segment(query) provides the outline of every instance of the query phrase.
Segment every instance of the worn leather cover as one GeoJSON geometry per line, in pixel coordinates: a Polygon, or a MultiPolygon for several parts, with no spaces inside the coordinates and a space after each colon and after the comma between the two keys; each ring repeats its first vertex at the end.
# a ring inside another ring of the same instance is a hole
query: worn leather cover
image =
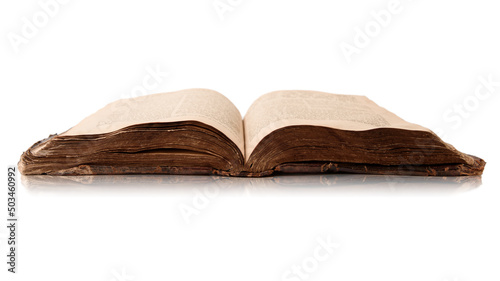
{"type": "Polygon", "coordinates": [[[473,165],[463,164],[429,165],[411,165],[391,166],[363,164],[349,163],[336,163],[332,162],[322,163],[290,163],[277,166],[274,170],[274,173],[281,173],[285,174],[294,173],[345,173],[366,174],[389,175],[404,175],[427,176],[468,176],[481,175],[485,165],[485,161],[477,157],[470,155],[475,161],[473,165]]]}
{"type": "MultiPolygon", "coordinates": [[[[242,171],[238,172],[213,169],[212,167],[196,167],[149,165],[125,165],[111,164],[103,165],[85,164],[63,169],[54,169],[47,173],[42,170],[28,173],[29,174],[70,175],[114,175],[137,174],[161,174],[184,175],[213,175],[247,177],[258,177],[282,174],[320,174],[341,173],[360,174],[393,175],[434,176],[470,176],[481,175],[484,169],[486,162],[480,158],[470,155],[474,160],[473,165],[465,164],[416,165],[383,165],[352,163],[320,162],[287,163],[278,165],[272,169],[257,173],[253,172],[242,171]]],[[[22,154],[19,164],[19,168],[23,174],[31,159],[35,157],[32,152],[40,144],[51,139],[55,134],[46,139],[36,143],[22,154]]]]}

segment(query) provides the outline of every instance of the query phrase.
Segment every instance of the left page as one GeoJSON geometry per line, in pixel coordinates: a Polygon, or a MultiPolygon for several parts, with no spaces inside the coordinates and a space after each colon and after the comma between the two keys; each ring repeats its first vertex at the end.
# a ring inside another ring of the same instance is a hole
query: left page
{"type": "Polygon", "coordinates": [[[118,100],[109,104],[83,120],[78,124],[60,135],[75,135],[98,134],[111,132],[128,126],[146,123],[165,122],[191,121],[198,121],[211,126],[219,130],[235,143],[244,155],[244,143],[242,119],[241,114],[231,101],[221,94],[215,91],[206,89],[188,89],[175,92],[154,94],[150,95],[127,99],[118,100]]]}

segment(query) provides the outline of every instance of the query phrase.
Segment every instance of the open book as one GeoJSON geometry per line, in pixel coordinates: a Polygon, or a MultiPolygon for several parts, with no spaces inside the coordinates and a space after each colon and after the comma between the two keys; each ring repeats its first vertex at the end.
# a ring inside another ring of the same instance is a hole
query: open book
{"type": "Polygon", "coordinates": [[[363,96],[341,95],[312,91],[277,91],[263,95],[252,104],[243,120],[238,110],[227,98],[215,91],[204,89],[189,89],[175,92],[155,94],[112,102],[62,134],[52,135],[30,147],[21,157],[19,168],[22,174],[73,175],[122,174],[211,174],[233,176],[263,176],[279,173],[349,173],[441,176],[480,175],[486,165],[482,159],[462,153],[443,141],[429,129],[405,121],[363,96]]]}

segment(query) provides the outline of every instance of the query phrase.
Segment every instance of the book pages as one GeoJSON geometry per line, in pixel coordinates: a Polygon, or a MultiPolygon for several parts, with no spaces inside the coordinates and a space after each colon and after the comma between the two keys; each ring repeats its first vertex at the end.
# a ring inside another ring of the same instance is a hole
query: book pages
{"type": "Polygon", "coordinates": [[[262,96],[251,105],[244,119],[246,153],[245,156],[247,160],[259,142],[272,131],[288,126],[301,125],[313,125],[353,131],[368,130],[378,128],[398,128],[412,130],[429,130],[421,126],[407,122],[363,96],[343,95],[332,94],[314,91],[291,90],[271,92],[262,96]]]}
{"type": "Polygon", "coordinates": [[[147,123],[166,122],[189,121],[198,121],[211,126],[219,130],[235,143],[244,155],[244,143],[242,119],[241,115],[236,107],[224,96],[218,92],[206,89],[190,89],[174,92],[156,94],[120,100],[113,102],[86,118],[78,124],[60,135],[70,135],[99,134],[111,132],[128,126],[147,123]]]}

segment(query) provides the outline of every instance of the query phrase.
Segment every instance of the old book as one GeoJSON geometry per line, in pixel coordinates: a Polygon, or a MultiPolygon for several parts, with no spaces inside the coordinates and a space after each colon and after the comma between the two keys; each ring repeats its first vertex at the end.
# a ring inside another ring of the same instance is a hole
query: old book
{"type": "Polygon", "coordinates": [[[173,174],[211,174],[229,176],[265,176],[277,173],[350,173],[398,175],[447,176],[481,175],[486,163],[480,158],[462,153],[443,141],[429,129],[405,121],[363,96],[340,95],[314,91],[277,91],[263,95],[252,104],[243,120],[237,108],[224,96],[214,91],[205,89],[189,89],[170,93],[163,93],[115,101],[96,112],[65,132],[37,142],[21,155],[19,170],[26,175],[173,174]]]}

